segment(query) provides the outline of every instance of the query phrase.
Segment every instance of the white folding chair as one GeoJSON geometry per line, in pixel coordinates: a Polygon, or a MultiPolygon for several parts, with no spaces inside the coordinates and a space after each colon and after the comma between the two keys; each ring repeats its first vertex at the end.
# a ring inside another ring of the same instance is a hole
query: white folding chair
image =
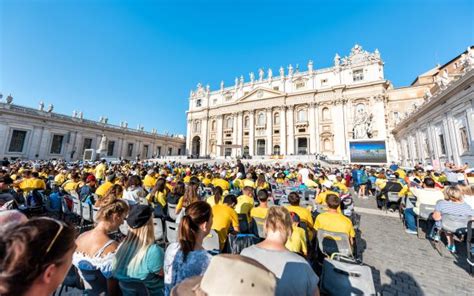
{"type": "Polygon", "coordinates": [[[164,239],[164,234],[163,223],[161,219],[157,218],[153,218],[154,230],[155,241],[157,241],[162,242],[164,239]]]}
{"type": "Polygon", "coordinates": [[[168,221],[165,222],[166,226],[166,238],[169,243],[177,242],[178,240],[178,224],[168,221]]]}
{"type": "Polygon", "coordinates": [[[168,216],[174,221],[176,221],[177,217],[176,210],[177,205],[175,204],[168,204],[168,216]]]}
{"type": "Polygon", "coordinates": [[[257,231],[258,237],[263,238],[267,237],[265,235],[264,229],[265,219],[258,218],[254,217],[253,220],[254,226],[255,226],[257,231]]]}
{"type": "Polygon", "coordinates": [[[422,235],[420,223],[422,221],[427,221],[432,213],[434,212],[435,206],[435,205],[420,204],[419,211],[419,215],[417,215],[417,234],[418,238],[422,238],[422,235]]]}
{"type": "Polygon", "coordinates": [[[209,251],[219,251],[220,249],[218,233],[214,230],[211,230],[211,231],[208,236],[205,237],[202,244],[203,248],[209,251]]]}
{"type": "Polygon", "coordinates": [[[129,229],[128,224],[125,222],[119,226],[119,228],[120,232],[126,236],[127,236],[129,229]]]}
{"type": "Polygon", "coordinates": [[[93,218],[92,207],[89,203],[82,203],[82,219],[85,221],[89,222],[93,222],[93,218]]]}
{"type": "Polygon", "coordinates": [[[338,253],[349,257],[353,257],[353,251],[349,239],[348,235],[344,233],[334,232],[319,229],[317,232],[318,245],[321,252],[327,256],[331,256],[334,253],[338,253]]]}

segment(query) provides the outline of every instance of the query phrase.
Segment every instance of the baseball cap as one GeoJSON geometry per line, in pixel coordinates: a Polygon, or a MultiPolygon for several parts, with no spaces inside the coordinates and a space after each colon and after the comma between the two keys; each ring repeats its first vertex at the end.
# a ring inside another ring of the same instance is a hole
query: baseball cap
{"type": "Polygon", "coordinates": [[[95,176],[91,174],[92,175],[88,175],[86,179],[86,182],[89,182],[96,181],[96,180],[95,176]]]}
{"type": "Polygon", "coordinates": [[[153,209],[149,206],[145,205],[133,205],[130,209],[128,216],[126,219],[127,223],[128,224],[130,228],[135,229],[139,228],[145,225],[149,220],[153,213],[153,209]]]}
{"type": "Polygon", "coordinates": [[[327,180],[325,181],[324,181],[322,185],[327,188],[331,188],[333,184],[332,183],[332,182],[327,180]]]}
{"type": "Polygon", "coordinates": [[[222,254],[213,257],[204,275],[192,277],[185,280],[173,288],[171,292],[171,296],[204,295],[210,296],[219,295],[275,295],[277,281],[275,275],[264,266],[253,259],[244,256],[228,254],[222,254]]]}

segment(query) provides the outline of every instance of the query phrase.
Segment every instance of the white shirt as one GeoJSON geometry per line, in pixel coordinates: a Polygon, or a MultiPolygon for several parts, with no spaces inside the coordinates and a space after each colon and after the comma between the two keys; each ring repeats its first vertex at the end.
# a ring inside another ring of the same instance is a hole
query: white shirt
{"type": "Polygon", "coordinates": [[[304,184],[308,178],[309,173],[310,173],[309,169],[305,168],[302,168],[297,172],[301,175],[302,179],[303,180],[301,180],[304,184]]]}
{"type": "Polygon", "coordinates": [[[411,186],[410,190],[413,194],[413,195],[417,197],[416,204],[413,210],[415,214],[419,215],[419,208],[421,204],[434,205],[440,200],[444,199],[444,195],[442,191],[441,190],[428,188],[429,189],[419,189],[411,186]]]}

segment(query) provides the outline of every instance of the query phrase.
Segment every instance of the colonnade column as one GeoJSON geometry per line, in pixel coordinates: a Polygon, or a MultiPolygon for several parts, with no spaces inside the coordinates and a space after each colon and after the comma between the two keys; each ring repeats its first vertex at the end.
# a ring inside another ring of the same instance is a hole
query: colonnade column
{"type": "Polygon", "coordinates": [[[315,108],[315,102],[314,104],[313,102],[309,104],[308,115],[310,134],[309,146],[309,150],[310,154],[312,154],[316,153],[316,137],[317,139],[316,132],[316,125],[317,125],[315,116],[314,112],[315,108]]]}
{"type": "Polygon", "coordinates": [[[273,127],[272,108],[267,108],[266,111],[266,123],[267,121],[266,130],[266,138],[267,138],[266,142],[267,146],[266,153],[268,155],[272,155],[273,153],[273,148],[272,150],[273,145],[272,141],[273,127]]]}
{"type": "Polygon", "coordinates": [[[201,156],[206,156],[208,153],[208,134],[209,136],[208,129],[208,125],[209,119],[206,115],[206,118],[202,119],[201,130],[201,145],[200,152],[201,156]]]}
{"type": "Polygon", "coordinates": [[[217,143],[216,152],[216,156],[222,156],[222,149],[221,145],[223,144],[222,140],[223,126],[223,117],[222,115],[218,115],[217,118],[217,143]]]}
{"type": "Polygon", "coordinates": [[[192,153],[191,140],[190,136],[191,138],[192,121],[193,120],[189,119],[187,121],[187,126],[186,143],[186,155],[191,155],[192,153]]]}
{"type": "MultiPolygon", "coordinates": [[[[237,123],[237,140],[236,144],[239,145],[241,145],[243,148],[243,112],[241,111],[238,112],[237,123]]],[[[243,153],[242,148],[238,148],[237,151],[237,156],[242,156],[243,153]]]]}
{"type": "Polygon", "coordinates": [[[255,140],[254,136],[255,126],[255,110],[250,110],[249,113],[249,155],[253,156],[254,154],[254,148],[255,140]]]}
{"type": "Polygon", "coordinates": [[[294,129],[294,105],[290,105],[289,107],[288,105],[288,141],[287,154],[295,154],[295,148],[294,129]]]}
{"type": "Polygon", "coordinates": [[[280,154],[285,155],[287,154],[287,148],[286,150],[287,143],[287,139],[286,116],[286,106],[282,106],[280,109],[280,154]]]}
{"type": "MultiPolygon", "coordinates": [[[[238,117],[237,119],[238,113],[236,112],[232,114],[233,116],[233,122],[232,126],[233,130],[232,139],[232,143],[233,145],[237,145],[238,138],[238,134],[240,131],[238,128],[238,117]]],[[[232,154],[230,154],[234,157],[237,156],[238,153],[237,152],[238,148],[233,148],[232,150],[232,154]]]]}

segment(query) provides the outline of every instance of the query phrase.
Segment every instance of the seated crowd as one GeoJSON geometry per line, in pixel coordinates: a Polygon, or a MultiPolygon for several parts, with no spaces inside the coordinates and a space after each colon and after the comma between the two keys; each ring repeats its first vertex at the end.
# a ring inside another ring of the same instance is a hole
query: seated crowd
{"type": "MultiPolygon", "coordinates": [[[[380,207],[397,208],[387,202],[387,192],[397,191],[400,197],[416,196],[417,200],[411,204],[404,202],[405,218],[409,233],[416,232],[416,218],[421,204],[435,205],[432,237],[436,236],[444,214],[472,215],[472,189],[466,185],[446,187],[442,193],[442,175],[435,176],[433,171],[408,173],[397,167],[377,172],[360,166],[342,169],[321,168],[317,165],[293,167],[289,165],[258,166],[244,165],[238,160],[236,165],[224,164],[185,165],[178,163],[155,164],[149,162],[109,164],[105,161],[93,164],[56,162],[26,162],[16,161],[0,171],[0,280],[0,295],[24,295],[37,292],[41,295],[50,295],[62,282],[67,274],[76,271],[82,285],[92,295],[135,295],[137,289],[146,289],[150,295],[185,295],[187,290],[195,288],[205,293],[213,293],[275,295],[318,295],[319,265],[324,257],[316,242],[318,230],[345,235],[354,250],[356,246],[356,232],[351,214],[347,214],[351,200],[349,189],[352,185],[362,197],[374,195],[380,207]],[[41,204],[52,210],[64,207],[68,198],[77,199],[98,209],[92,228],[79,234],[78,229],[63,221],[37,216],[30,210],[41,204]],[[156,241],[154,223],[156,219],[175,222],[178,226],[178,241],[165,243],[156,241]],[[218,238],[218,255],[204,247],[204,241],[215,232],[218,238]],[[243,245],[239,256],[224,253],[236,253],[233,245],[238,238],[243,245]],[[291,192],[277,199],[282,188],[291,188],[291,192]],[[244,284],[250,275],[253,281],[251,286],[244,284]],[[120,233],[123,225],[128,229],[124,234],[120,233]],[[241,279],[227,282],[226,277],[241,279]],[[471,197],[471,205],[463,201],[467,200],[471,197]],[[311,193],[307,199],[303,193],[311,193]]],[[[455,251],[452,241],[448,235],[448,249],[455,251]]]]}

